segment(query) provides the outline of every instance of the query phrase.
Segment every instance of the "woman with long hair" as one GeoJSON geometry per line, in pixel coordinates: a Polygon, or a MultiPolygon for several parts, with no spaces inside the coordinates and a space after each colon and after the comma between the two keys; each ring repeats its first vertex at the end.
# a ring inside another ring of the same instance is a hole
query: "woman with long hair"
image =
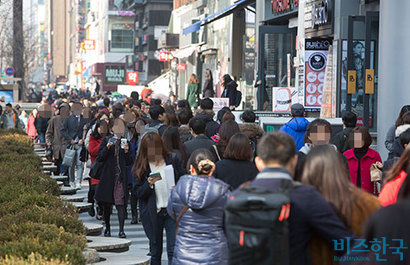
{"type": "Polygon", "coordinates": [[[232,136],[237,133],[241,133],[238,125],[235,121],[229,120],[221,124],[219,131],[219,136],[217,145],[215,145],[210,149],[211,153],[215,156],[216,160],[217,161],[222,160],[224,157],[225,150],[232,136]]]}
{"type": "Polygon", "coordinates": [[[203,99],[206,98],[210,98],[214,97],[215,93],[214,88],[213,78],[211,70],[207,68],[205,71],[205,76],[204,74],[205,80],[203,87],[203,96],[202,94],[203,99]]]}
{"type": "Polygon", "coordinates": [[[172,166],[176,184],[180,176],[177,170],[178,166],[170,153],[166,150],[158,133],[152,132],[147,132],[141,140],[139,153],[133,167],[132,171],[135,177],[134,191],[138,198],[141,219],[144,230],[150,242],[151,262],[154,265],[161,264],[161,259],[163,247],[163,233],[164,227],[166,231],[168,260],[172,260],[174,250],[175,238],[175,221],[168,215],[167,210],[170,187],[173,183],[168,183],[169,176],[165,176],[165,172],[170,172],[165,167],[172,166]]]}
{"type": "Polygon", "coordinates": [[[239,186],[245,182],[253,180],[259,172],[257,169],[255,164],[251,162],[253,155],[251,146],[250,141],[247,135],[242,133],[238,133],[232,136],[225,150],[224,155],[224,159],[216,163],[216,169],[214,175],[217,178],[222,180],[226,183],[229,184],[233,191],[239,187],[239,186]]]}
{"type": "Polygon", "coordinates": [[[229,107],[232,111],[233,110],[235,109],[237,89],[238,85],[231,77],[229,74],[225,74],[222,78],[222,85],[224,88],[224,89],[221,96],[223,98],[229,98],[229,107]]]}
{"type": "Polygon", "coordinates": [[[355,127],[351,133],[349,137],[350,145],[352,148],[344,153],[344,155],[347,159],[350,172],[350,177],[353,184],[362,189],[370,193],[376,193],[376,183],[371,182],[370,169],[372,164],[378,162],[382,162],[381,158],[378,152],[370,148],[371,142],[372,144],[372,139],[368,130],[366,127],[355,127]]]}
{"type": "Polygon", "coordinates": [[[195,109],[198,108],[199,104],[199,96],[200,92],[199,83],[197,76],[195,74],[191,74],[191,75],[189,78],[187,90],[187,99],[189,103],[189,105],[195,109]]]}
{"type": "Polygon", "coordinates": [[[405,123],[403,123],[403,119],[402,117],[405,113],[410,111],[410,105],[406,105],[401,108],[401,109],[395,124],[390,127],[386,135],[385,144],[386,149],[389,151],[389,155],[388,159],[391,159],[393,154],[393,146],[396,135],[395,134],[396,128],[405,123]]]}
{"type": "MultiPolygon", "coordinates": [[[[333,146],[327,145],[321,145],[312,149],[306,157],[301,183],[314,186],[331,205],[345,225],[357,235],[360,237],[363,225],[373,212],[380,208],[380,204],[376,197],[358,188],[349,181],[349,173],[340,155],[333,146]]],[[[318,265],[321,264],[338,264],[334,259],[335,253],[331,245],[327,243],[324,239],[317,237],[312,239],[312,264],[318,265]]]]}
{"type": "Polygon", "coordinates": [[[99,184],[97,186],[95,196],[96,201],[103,203],[103,211],[106,230],[105,228],[104,236],[111,237],[110,217],[112,210],[112,206],[115,205],[118,213],[119,227],[119,238],[125,238],[126,236],[124,232],[124,224],[126,216],[126,207],[128,200],[128,191],[127,193],[128,183],[127,166],[132,165],[132,157],[129,151],[129,142],[124,138],[126,123],[120,119],[115,119],[113,129],[114,135],[110,135],[102,140],[99,148],[97,160],[100,162],[104,162],[99,184]]]}
{"type": "Polygon", "coordinates": [[[162,136],[162,140],[164,145],[164,147],[169,153],[173,154],[173,155],[176,160],[176,162],[179,166],[177,170],[179,173],[180,171],[179,175],[185,174],[185,170],[184,169],[186,165],[188,159],[185,148],[181,140],[181,139],[178,128],[176,127],[168,127],[164,132],[162,136]]]}
{"type": "Polygon", "coordinates": [[[223,220],[225,204],[229,195],[229,185],[218,179],[212,177],[215,167],[213,155],[207,149],[199,149],[194,151],[189,160],[187,169],[189,174],[182,177],[178,183],[172,190],[168,205],[168,212],[170,216],[178,221],[175,249],[172,264],[196,264],[219,265],[228,264],[228,247],[223,228],[223,220]]]}
{"type": "Polygon", "coordinates": [[[409,168],[410,156],[410,145],[407,145],[401,157],[386,174],[386,178],[385,178],[383,187],[378,197],[381,204],[385,206],[396,203],[399,192],[401,187],[402,187],[403,183],[407,178],[407,174],[406,172],[409,168]]]}

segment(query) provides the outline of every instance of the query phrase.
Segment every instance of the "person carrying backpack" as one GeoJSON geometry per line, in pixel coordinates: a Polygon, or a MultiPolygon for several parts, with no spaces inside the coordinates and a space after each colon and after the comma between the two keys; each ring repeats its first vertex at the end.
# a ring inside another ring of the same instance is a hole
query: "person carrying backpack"
{"type": "Polygon", "coordinates": [[[314,187],[302,185],[294,182],[292,176],[294,172],[297,159],[295,144],[291,136],[281,132],[275,132],[264,135],[258,145],[258,155],[255,159],[255,163],[260,172],[250,184],[242,186],[233,192],[228,201],[225,212],[225,224],[229,250],[229,264],[249,264],[268,265],[277,264],[306,265],[311,263],[309,244],[313,233],[317,233],[332,245],[334,240],[344,239],[355,235],[347,229],[330,205],[314,187]]]}
{"type": "Polygon", "coordinates": [[[229,74],[225,74],[222,78],[222,84],[224,88],[224,90],[222,93],[221,97],[224,98],[229,98],[229,108],[232,110],[234,110],[237,105],[238,102],[237,97],[240,96],[236,94],[238,94],[237,91],[238,84],[233,80],[232,79],[229,74]]]}
{"type": "Polygon", "coordinates": [[[350,149],[351,149],[349,141],[349,136],[350,134],[356,126],[357,120],[357,116],[354,112],[347,111],[343,114],[342,118],[343,122],[345,128],[340,132],[335,135],[331,141],[331,143],[335,145],[340,153],[343,153],[350,149]]]}

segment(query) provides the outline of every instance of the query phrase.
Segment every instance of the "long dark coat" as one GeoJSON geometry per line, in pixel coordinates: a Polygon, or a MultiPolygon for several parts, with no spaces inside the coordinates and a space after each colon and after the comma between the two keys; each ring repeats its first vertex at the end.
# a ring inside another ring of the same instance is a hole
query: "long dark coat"
{"type": "MultiPolygon", "coordinates": [[[[151,172],[149,165],[147,165],[147,170],[140,179],[136,178],[134,185],[134,191],[137,196],[139,203],[139,207],[143,227],[146,234],[150,241],[153,242],[157,239],[156,234],[160,231],[157,231],[157,217],[156,198],[155,189],[150,188],[148,181],[148,177],[151,172]]],[[[169,155],[165,160],[166,165],[172,165],[174,169],[175,182],[177,182],[181,176],[186,173],[180,169],[180,163],[175,155],[169,155]]]]}
{"type": "MultiPolygon", "coordinates": [[[[107,137],[102,140],[98,153],[97,160],[104,163],[101,176],[100,181],[96,188],[95,199],[99,202],[103,202],[110,203],[114,204],[114,195],[115,173],[115,159],[114,155],[115,151],[115,146],[113,145],[108,150],[107,145],[109,137],[107,137]]],[[[121,172],[120,175],[123,185],[125,199],[124,206],[127,201],[128,179],[127,171],[127,167],[133,163],[132,158],[131,151],[125,153],[124,149],[120,149],[119,153],[120,157],[119,159],[121,172]]]]}

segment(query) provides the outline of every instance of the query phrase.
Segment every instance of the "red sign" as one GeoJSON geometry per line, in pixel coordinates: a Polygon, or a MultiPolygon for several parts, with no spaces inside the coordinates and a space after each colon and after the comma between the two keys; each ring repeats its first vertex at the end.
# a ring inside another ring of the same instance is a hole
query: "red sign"
{"type": "Polygon", "coordinates": [[[95,50],[95,40],[93,40],[85,39],[84,42],[84,50],[95,50]]]}
{"type": "Polygon", "coordinates": [[[291,11],[296,8],[297,8],[299,4],[299,0],[271,0],[271,10],[272,14],[274,14],[283,12],[287,11],[291,11]]]}
{"type": "Polygon", "coordinates": [[[129,71],[131,72],[127,72],[126,77],[126,82],[130,84],[131,85],[135,85],[137,82],[138,84],[139,74],[137,71],[129,71]]]}
{"type": "Polygon", "coordinates": [[[163,61],[169,61],[169,58],[168,53],[164,52],[160,52],[159,55],[159,61],[165,62],[163,61]]]}
{"type": "Polygon", "coordinates": [[[179,71],[186,71],[186,64],[180,63],[182,64],[177,64],[176,70],[179,71]]]}

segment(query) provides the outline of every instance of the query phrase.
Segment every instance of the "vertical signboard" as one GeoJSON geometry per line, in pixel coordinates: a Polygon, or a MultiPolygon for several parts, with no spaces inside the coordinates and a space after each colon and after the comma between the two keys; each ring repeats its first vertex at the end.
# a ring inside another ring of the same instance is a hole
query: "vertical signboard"
{"type": "Polygon", "coordinates": [[[374,69],[366,69],[366,76],[365,89],[365,93],[368,94],[374,94],[374,69]]]}
{"type": "Polygon", "coordinates": [[[323,90],[325,78],[325,74],[328,54],[328,49],[331,44],[331,40],[327,39],[306,39],[305,42],[305,107],[309,109],[319,109],[322,104],[323,90]]]}

